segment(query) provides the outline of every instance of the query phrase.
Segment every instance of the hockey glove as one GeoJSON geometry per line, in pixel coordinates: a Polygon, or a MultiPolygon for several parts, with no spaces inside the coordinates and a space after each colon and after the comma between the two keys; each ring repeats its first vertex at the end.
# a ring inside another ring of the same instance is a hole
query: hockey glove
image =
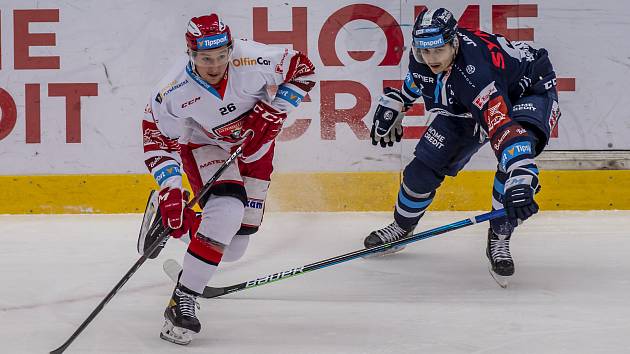
{"type": "Polygon", "coordinates": [[[242,160],[246,162],[252,162],[257,160],[263,156],[268,150],[272,143],[281,131],[282,125],[287,116],[287,114],[272,107],[264,102],[260,101],[246,114],[242,129],[242,136],[246,138],[243,143],[242,160]]]}
{"type": "Polygon", "coordinates": [[[380,143],[380,147],[393,146],[394,142],[400,142],[403,134],[402,122],[404,115],[403,111],[407,110],[400,91],[394,88],[386,87],[383,94],[379,100],[379,104],[375,112],[370,135],[373,145],[380,143]]]}
{"type": "Polygon", "coordinates": [[[193,210],[186,206],[188,199],[188,192],[181,193],[183,191],[179,188],[168,187],[161,190],[159,194],[158,202],[163,225],[171,229],[170,235],[175,238],[180,238],[192,229],[191,236],[193,235],[196,228],[198,228],[199,222],[198,218],[193,210]]]}
{"type": "Polygon", "coordinates": [[[540,188],[537,173],[529,169],[523,168],[515,168],[510,174],[505,184],[504,205],[508,219],[514,228],[521,222],[538,212],[539,208],[533,197],[540,188]]]}

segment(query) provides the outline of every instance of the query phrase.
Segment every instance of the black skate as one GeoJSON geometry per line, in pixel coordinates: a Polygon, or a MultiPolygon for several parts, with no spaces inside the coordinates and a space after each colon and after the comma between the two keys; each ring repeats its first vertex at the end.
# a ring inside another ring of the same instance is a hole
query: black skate
{"type": "Polygon", "coordinates": [[[178,283],[174,290],[172,297],[164,313],[165,318],[165,322],[160,334],[160,338],[181,345],[188,345],[192,340],[193,333],[200,333],[201,325],[196,316],[196,310],[199,306],[196,300],[198,295],[193,292],[182,285],[178,283]]]}
{"type": "MultiPolygon", "coordinates": [[[[395,241],[408,236],[412,234],[413,228],[410,230],[406,230],[401,227],[395,221],[385,227],[371,232],[364,240],[364,246],[367,248],[371,248],[395,241]]],[[[382,256],[400,251],[404,249],[406,245],[398,245],[377,253],[368,256],[366,257],[375,256],[382,256]]]]}
{"type": "MultiPolygon", "coordinates": [[[[162,223],[161,217],[159,209],[158,194],[156,191],[152,190],[149,196],[145,210],[141,227],[137,243],[137,249],[139,254],[144,255],[152,244],[156,241],[159,236],[165,229],[162,223]]],[[[164,239],[164,240],[154,252],[147,257],[150,259],[156,258],[164,247],[168,239],[168,237],[164,239]]]]}
{"type": "Polygon", "coordinates": [[[510,236],[496,235],[491,228],[488,231],[488,238],[486,254],[490,264],[489,270],[493,277],[501,287],[506,288],[508,284],[506,278],[514,274],[515,269],[513,260],[511,256],[509,246],[510,236]]]}

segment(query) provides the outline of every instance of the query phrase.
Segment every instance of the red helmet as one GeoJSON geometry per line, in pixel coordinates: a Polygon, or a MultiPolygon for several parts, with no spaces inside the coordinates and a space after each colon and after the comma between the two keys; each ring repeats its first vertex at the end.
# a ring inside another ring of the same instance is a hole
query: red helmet
{"type": "Polygon", "coordinates": [[[189,21],[186,34],[185,35],[188,48],[193,51],[198,51],[217,48],[224,46],[228,46],[232,44],[232,38],[229,27],[223,23],[221,19],[218,15],[213,13],[213,14],[198,17],[194,17],[189,21]]]}

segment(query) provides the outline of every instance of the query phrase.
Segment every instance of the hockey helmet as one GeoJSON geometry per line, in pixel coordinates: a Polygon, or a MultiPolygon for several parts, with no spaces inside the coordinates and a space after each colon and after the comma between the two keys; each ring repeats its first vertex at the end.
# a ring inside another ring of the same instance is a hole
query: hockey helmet
{"type": "Polygon", "coordinates": [[[422,58],[419,52],[423,49],[435,48],[443,46],[451,42],[456,38],[457,30],[457,21],[453,15],[449,10],[443,8],[439,8],[434,10],[430,10],[426,9],[421,12],[416,19],[413,29],[412,35],[413,41],[412,46],[413,54],[417,61],[422,62],[422,58]]]}
{"type": "Polygon", "coordinates": [[[224,65],[228,62],[232,47],[232,38],[230,28],[224,24],[220,17],[216,14],[211,14],[198,17],[193,17],[188,24],[185,36],[191,59],[195,65],[210,66],[224,65]]]}

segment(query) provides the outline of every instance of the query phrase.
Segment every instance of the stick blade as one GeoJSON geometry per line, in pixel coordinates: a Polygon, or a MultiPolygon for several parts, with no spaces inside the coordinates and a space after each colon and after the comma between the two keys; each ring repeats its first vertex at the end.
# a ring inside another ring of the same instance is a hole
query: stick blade
{"type": "MultiPolygon", "coordinates": [[[[173,282],[177,283],[179,279],[179,276],[183,269],[181,265],[176,261],[172,259],[166,259],[163,264],[163,269],[165,273],[173,282]]],[[[199,297],[206,298],[213,298],[227,294],[224,288],[217,288],[206,286],[203,292],[199,297]]]]}
{"type": "Polygon", "coordinates": [[[201,297],[206,298],[213,298],[221,296],[226,294],[226,292],[224,288],[217,288],[206,286],[201,297]]]}
{"type": "Polygon", "coordinates": [[[172,259],[168,259],[164,261],[163,265],[163,269],[166,275],[175,283],[177,283],[179,279],[180,274],[183,269],[180,264],[176,261],[172,259]]]}

